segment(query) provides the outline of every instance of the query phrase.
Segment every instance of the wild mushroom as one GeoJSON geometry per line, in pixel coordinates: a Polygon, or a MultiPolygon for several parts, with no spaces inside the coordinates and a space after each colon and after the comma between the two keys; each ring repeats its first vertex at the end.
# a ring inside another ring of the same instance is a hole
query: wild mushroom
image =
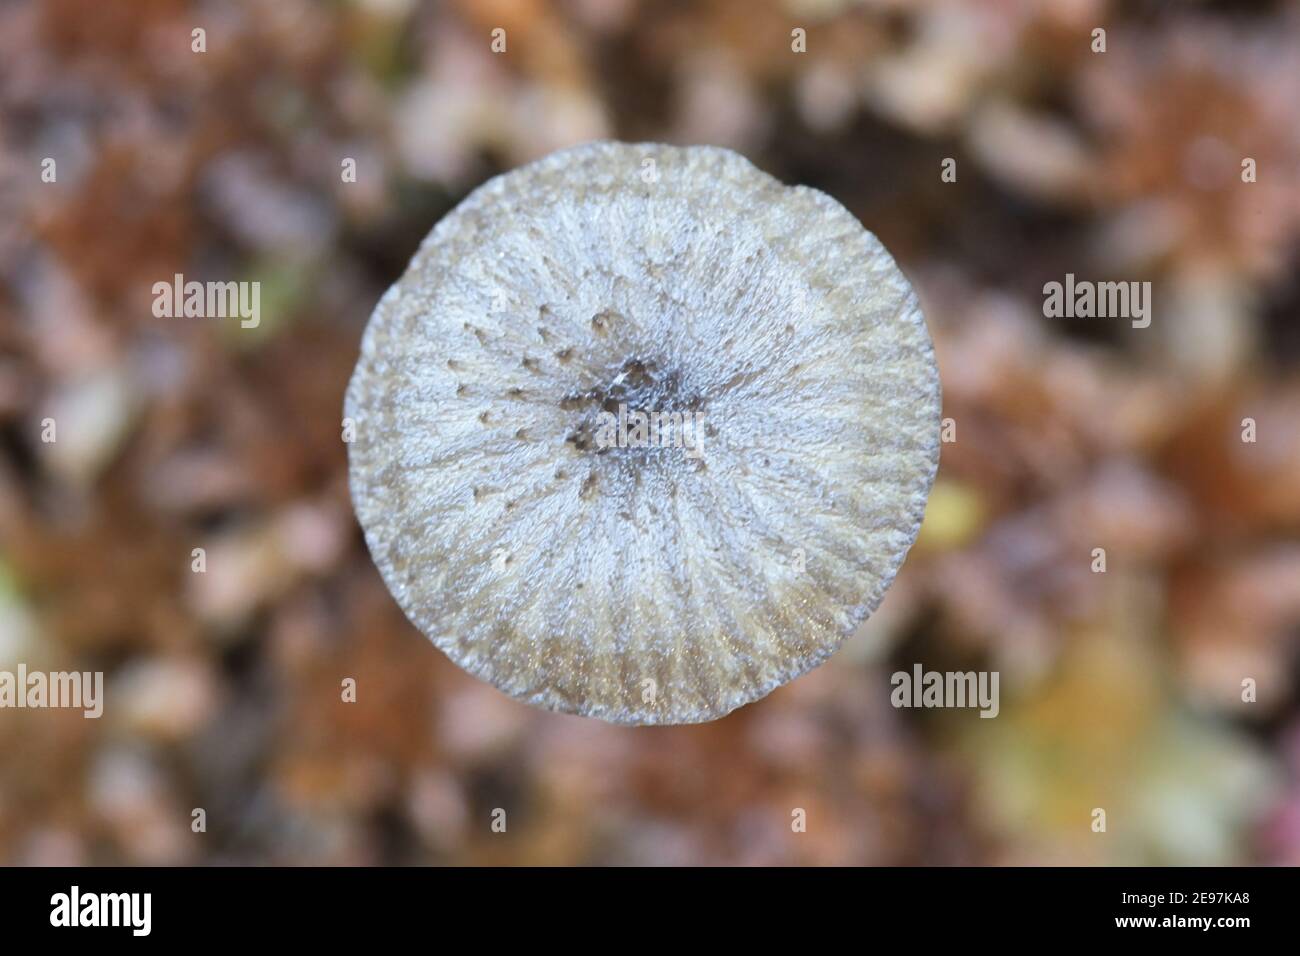
{"type": "Polygon", "coordinates": [[[630,724],[695,723],[723,715],[822,663],[877,606],[915,538],[938,463],[940,388],[932,348],[915,294],[882,245],[833,199],[808,187],[786,187],[727,149],[601,142],[563,151],[489,181],[438,223],[371,317],[345,403],[356,437],[349,447],[352,497],[374,561],[407,617],[460,666],[517,698],[542,707],[630,724]],[[627,424],[655,412],[679,423],[674,441],[629,441],[627,424]]]}

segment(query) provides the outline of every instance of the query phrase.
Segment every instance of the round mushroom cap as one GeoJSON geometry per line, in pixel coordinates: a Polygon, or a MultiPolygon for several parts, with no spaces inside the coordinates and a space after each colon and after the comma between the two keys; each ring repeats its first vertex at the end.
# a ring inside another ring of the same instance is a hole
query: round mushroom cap
{"type": "Polygon", "coordinates": [[[785,186],[725,148],[598,142],[563,151],[486,182],[438,223],[369,319],[344,409],[356,432],[349,446],[351,495],[373,559],[407,617],[458,665],[513,696],[541,707],[630,725],[710,721],[766,694],[824,661],[879,604],[916,536],[939,458],[940,385],[932,347],[915,293],[881,243],[835,200],[811,188],[785,186]]]}

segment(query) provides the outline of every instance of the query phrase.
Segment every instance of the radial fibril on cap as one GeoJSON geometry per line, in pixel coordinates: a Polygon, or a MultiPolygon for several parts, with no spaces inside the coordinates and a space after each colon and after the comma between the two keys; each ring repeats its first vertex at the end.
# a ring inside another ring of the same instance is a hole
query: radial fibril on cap
{"type": "Polygon", "coordinates": [[[438,224],[371,317],[345,405],[357,433],[350,447],[351,494],[374,561],[408,617],[459,665],[521,700],[551,709],[633,724],[697,722],[720,716],[818,665],[880,602],[917,533],[938,459],[939,383],[930,341],[914,293],[882,245],[834,200],[812,189],[786,186],[721,148],[595,143],[559,153],[487,182],[438,224]],[[606,447],[594,440],[602,413],[628,409],[697,415],[705,424],[698,456],[678,447],[606,447]]]}

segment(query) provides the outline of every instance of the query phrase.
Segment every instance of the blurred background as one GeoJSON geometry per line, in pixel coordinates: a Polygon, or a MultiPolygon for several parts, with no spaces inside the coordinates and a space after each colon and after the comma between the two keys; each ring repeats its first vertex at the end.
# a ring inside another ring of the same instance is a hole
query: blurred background
{"type": "Polygon", "coordinates": [[[571,864],[1300,864],[1300,4],[1278,0],[702,0],[332,0],[0,2],[0,669],[104,671],[103,718],[62,710],[0,710],[0,860],[6,863],[571,864]],[[348,500],[341,400],[368,314],[435,222],[483,179],[566,145],[600,137],[728,145],[780,179],[828,191],[881,237],[922,293],[954,425],[920,539],[882,608],[827,665],[708,726],[636,729],[532,710],[459,671],[406,621],[369,560],[348,500]],[[1001,715],[891,708],[889,675],[913,667],[1001,672],[1001,715]],[[1043,285],[1069,272],[1081,279],[1153,282],[1154,321],[1043,318],[1043,285]],[[261,321],[154,318],[151,285],[173,277],[262,282],[261,321]],[[44,417],[58,421],[58,442],[40,441],[44,417]],[[193,548],[206,549],[206,573],[191,572],[193,548]],[[1107,832],[1092,832],[1093,808],[1107,810],[1107,832]],[[1096,547],[1107,549],[1107,572],[1091,571],[1096,547]],[[341,701],[343,679],[356,680],[356,703],[341,701]],[[57,181],[42,182],[43,159],[56,159],[57,181]]]}

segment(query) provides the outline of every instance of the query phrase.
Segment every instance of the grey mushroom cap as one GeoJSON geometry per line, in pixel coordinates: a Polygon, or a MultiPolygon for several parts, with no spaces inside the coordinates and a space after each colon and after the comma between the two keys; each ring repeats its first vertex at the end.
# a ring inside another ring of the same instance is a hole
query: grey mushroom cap
{"type": "Polygon", "coordinates": [[[407,617],[458,665],[521,701],[629,725],[687,723],[715,719],[823,663],[879,604],[917,535],[939,456],[940,383],[930,340],[915,293],[883,245],[834,199],[807,187],[787,187],[725,148],[599,142],[556,153],[485,183],[438,223],[370,318],[344,405],[356,433],[349,447],[351,496],[373,560],[407,617]],[[610,443],[609,422],[622,408],[625,419],[658,414],[673,440],[610,443]]]}

